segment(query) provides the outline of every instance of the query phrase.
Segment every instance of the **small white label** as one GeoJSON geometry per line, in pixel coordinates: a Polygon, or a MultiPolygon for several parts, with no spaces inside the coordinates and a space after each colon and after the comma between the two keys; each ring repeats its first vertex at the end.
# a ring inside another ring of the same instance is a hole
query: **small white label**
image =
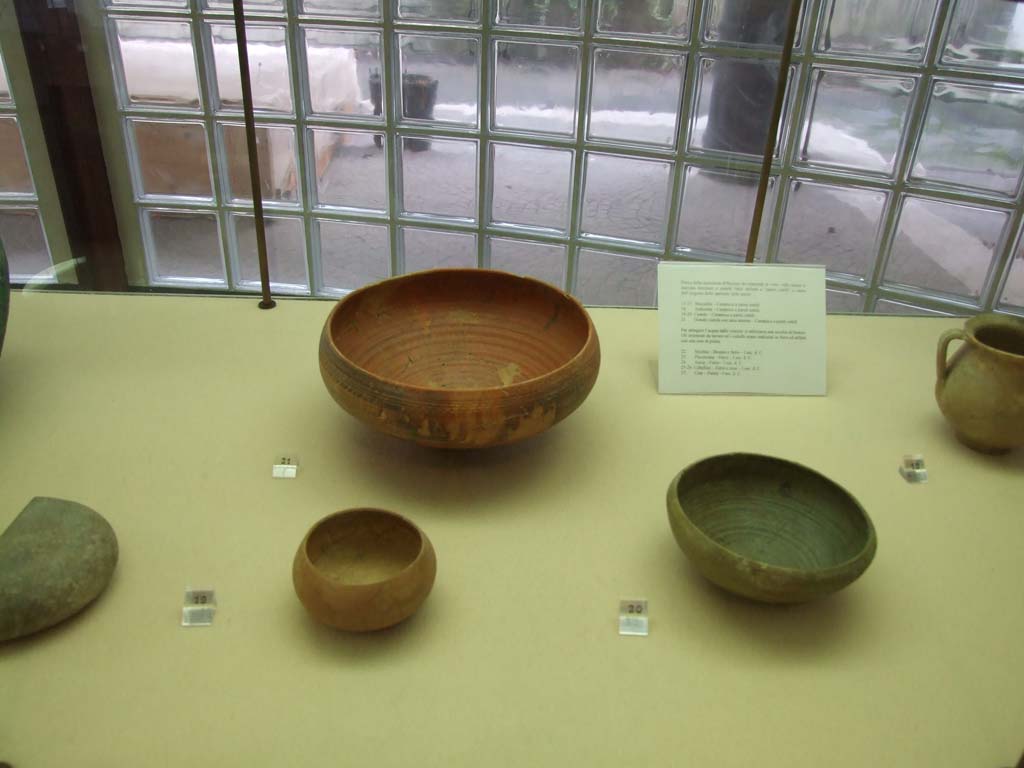
{"type": "Polygon", "coordinates": [[[298,465],[298,461],[295,457],[287,456],[283,456],[278,458],[272,467],[272,477],[276,479],[294,479],[297,477],[298,465]]]}
{"type": "Polygon", "coordinates": [[[648,636],[649,630],[648,604],[646,599],[634,599],[632,600],[621,600],[619,606],[619,634],[625,636],[648,636]]]}
{"type": "Polygon", "coordinates": [[[919,454],[904,455],[902,463],[899,468],[900,475],[909,483],[923,483],[928,481],[928,473],[923,455],[919,454]]]}
{"type": "Polygon", "coordinates": [[[198,589],[188,588],[185,590],[181,626],[208,626],[212,625],[217,606],[214,589],[198,589]]]}

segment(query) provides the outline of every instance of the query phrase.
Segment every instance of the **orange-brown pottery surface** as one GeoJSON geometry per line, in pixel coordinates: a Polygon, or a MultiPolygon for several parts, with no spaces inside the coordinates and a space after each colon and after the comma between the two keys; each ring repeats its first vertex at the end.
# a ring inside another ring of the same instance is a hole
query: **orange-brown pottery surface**
{"type": "Polygon", "coordinates": [[[308,612],[318,621],[340,629],[352,631],[371,631],[391,626],[411,616],[425,600],[432,588],[436,572],[436,557],[430,541],[418,527],[402,516],[381,509],[362,508],[338,512],[323,519],[312,527],[297,550],[293,563],[293,581],[296,593],[308,612]]]}
{"type": "Polygon", "coordinates": [[[583,402],[596,380],[600,362],[599,342],[590,317],[577,301],[560,290],[539,281],[492,270],[460,269],[421,272],[387,280],[351,293],[333,308],[322,333],[319,353],[321,374],[331,396],[348,412],[382,432],[434,447],[475,448],[513,442],[535,435],[564,418],[583,402]]]}

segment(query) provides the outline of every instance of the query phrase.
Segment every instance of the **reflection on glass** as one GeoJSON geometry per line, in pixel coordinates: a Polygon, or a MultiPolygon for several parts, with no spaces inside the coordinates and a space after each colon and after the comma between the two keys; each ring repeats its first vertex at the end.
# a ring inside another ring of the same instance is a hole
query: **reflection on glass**
{"type": "Polygon", "coordinates": [[[475,220],[477,212],[477,141],[471,140],[429,138],[428,148],[423,152],[423,139],[404,137],[401,141],[403,204],[405,212],[443,215],[475,220]]]}
{"type": "Polygon", "coordinates": [[[666,212],[668,197],[668,187],[671,165],[666,162],[592,153],[587,153],[582,212],[582,230],[589,234],[660,245],[664,242],[667,226],[666,212]]]}
{"type": "MultiPolygon", "coordinates": [[[[285,113],[291,113],[293,106],[286,40],[285,26],[246,23],[247,47],[254,109],[285,113]]],[[[217,87],[222,109],[242,110],[242,97],[235,29],[233,25],[225,24],[209,24],[213,48],[217,87]]]]}
{"type": "Polygon", "coordinates": [[[937,0],[865,0],[829,0],[825,10],[825,18],[816,47],[822,52],[858,55],[882,58],[897,58],[918,61],[923,59],[931,26],[937,5],[937,0]]]}
{"type": "Polygon", "coordinates": [[[402,231],[405,273],[436,268],[472,268],[478,266],[476,236],[468,233],[456,233],[409,227],[403,227],[402,231]]]}
{"type": "Polygon", "coordinates": [[[34,190],[33,182],[27,162],[26,156],[18,121],[16,117],[0,117],[0,193],[32,194],[34,190]]]}
{"type": "Polygon", "coordinates": [[[644,52],[633,50],[599,49],[595,51],[592,91],[588,131],[590,137],[673,146],[677,131],[677,117],[685,69],[685,59],[682,55],[644,52]]]}
{"type": "Polygon", "coordinates": [[[1000,303],[1006,306],[1014,306],[1024,310],[1024,242],[1022,242],[1015,256],[1008,265],[1009,273],[1002,294],[1000,303]]]}
{"type": "Polygon", "coordinates": [[[580,25],[578,8],[579,0],[497,0],[497,23],[505,25],[551,27],[569,29],[578,29],[580,25]]]}
{"type": "Polygon", "coordinates": [[[492,220],[496,222],[549,228],[564,231],[568,228],[573,151],[494,143],[492,147],[493,167],[492,220]]]}
{"type": "Polygon", "coordinates": [[[153,247],[146,250],[152,255],[152,267],[151,282],[207,283],[213,285],[226,285],[218,222],[215,214],[152,210],[147,210],[145,215],[153,247]]]}
{"type": "Polygon", "coordinates": [[[564,290],[566,270],[566,249],[564,245],[549,244],[523,240],[493,237],[488,239],[490,250],[490,263],[492,268],[517,274],[533,277],[553,285],[564,290]]]}
{"type": "Polygon", "coordinates": [[[835,71],[816,68],[812,73],[813,83],[805,116],[798,157],[800,161],[811,164],[843,167],[891,175],[907,121],[916,82],[913,78],[891,77],[858,72],[835,71]]]}
{"type": "MultiPolygon", "coordinates": [[[[704,40],[762,47],[780,47],[785,40],[786,20],[791,0],[710,0],[704,32],[704,40]]],[[[800,47],[802,19],[798,24],[798,34],[794,46],[800,47]]],[[[801,18],[807,5],[806,1],[801,8],[801,18]]]]}
{"type": "Polygon", "coordinates": [[[838,314],[861,313],[864,311],[864,295],[853,291],[843,291],[828,289],[826,292],[826,311],[830,314],[838,314]]]}
{"type": "MultiPolygon", "coordinates": [[[[309,293],[303,221],[296,217],[277,217],[269,216],[264,219],[264,228],[271,288],[275,291],[293,293],[309,293]]],[[[235,229],[236,265],[235,281],[238,288],[259,291],[261,287],[256,234],[255,217],[243,214],[232,214],[231,218],[235,229]]]]}
{"type": "MultiPolygon", "coordinates": [[[[256,125],[257,150],[263,203],[293,203],[299,200],[301,186],[298,182],[294,130],[290,127],[256,125]]],[[[244,124],[222,124],[222,133],[224,144],[224,160],[227,165],[229,194],[232,201],[248,202],[252,199],[250,174],[247,145],[244,124]]]]}
{"type": "MultiPolygon", "coordinates": [[[[745,257],[753,215],[759,176],[753,172],[720,170],[686,166],[683,191],[677,229],[676,248],[694,250],[737,258],[745,257]]],[[[772,216],[776,203],[776,177],[770,177],[757,248],[757,259],[762,261],[767,251],[772,216]]]]}
{"type": "Polygon", "coordinates": [[[402,97],[404,118],[478,126],[479,43],[477,39],[433,34],[400,34],[399,38],[402,78],[415,78],[416,88],[404,86],[402,97]]]}
{"type": "MultiPolygon", "coordinates": [[[[778,79],[778,64],[771,61],[703,57],[700,61],[698,102],[689,140],[689,147],[733,152],[762,157],[768,134],[768,127],[778,79]]],[[[796,76],[794,66],[787,81],[787,94],[780,120],[781,128],[776,146],[776,158],[781,153],[787,139],[787,126],[796,76]]]]}
{"type": "Polygon", "coordinates": [[[12,100],[11,92],[5,66],[3,59],[2,52],[0,52],[0,103],[5,104],[10,104],[12,100]]]}
{"type": "Polygon", "coordinates": [[[911,304],[909,303],[883,299],[880,299],[875,302],[874,313],[885,315],[916,316],[951,316],[951,313],[936,310],[911,304]]]}
{"type": "Polygon", "coordinates": [[[953,11],[953,16],[949,29],[946,48],[942,58],[943,63],[956,64],[979,68],[1002,68],[1016,70],[1024,70],[1024,5],[1010,0],[958,0],[953,11]]]}
{"type": "Polygon", "coordinates": [[[905,284],[920,288],[975,298],[980,295],[997,249],[1002,245],[1009,214],[1004,211],[962,205],[924,198],[908,197],[903,204],[896,236],[884,277],[886,282],[905,284]]]}
{"type": "Polygon", "coordinates": [[[495,128],[534,132],[574,135],[576,123],[577,83],[579,69],[579,48],[574,46],[497,41],[495,45],[495,102],[493,119],[495,128]]]}
{"type": "Polygon", "coordinates": [[[657,305],[657,291],[656,280],[658,259],[621,255],[589,249],[580,249],[575,296],[586,305],[640,307],[653,307],[657,305]]]}
{"type": "Polygon", "coordinates": [[[324,129],[312,129],[317,201],[321,205],[373,210],[385,212],[388,204],[385,158],[383,149],[384,135],[366,132],[324,129]]]}
{"type": "Polygon", "coordinates": [[[194,108],[200,105],[199,89],[190,22],[182,21],[116,19],[115,28],[123,72],[128,105],[148,105],[194,108]]]}
{"type": "MultiPolygon", "coordinates": [[[[284,0],[243,0],[243,11],[255,13],[280,13],[284,11],[284,0]]],[[[233,11],[233,3],[229,0],[205,0],[206,7],[212,10],[229,11],[233,11]]]]}
{"type": "Polygon", "coordinates": [[[303,27],[308,86],[312,111],[321,114],[359,116],[383,114],[378,74],[381,68],[381,38],[378,32],[349,31],[333,28],[313,28],[303,27]],[[376,90],[373,79],[376,75],[376,90]]]}
{"type": "Polygon", "coordinates": [[[188,4],[188,0],[108,0],[109,5],[117,7],[135,7],[153,9],[166,9],[170,10],[187,8],[188,4]]]}
{"type": "Polygon", "coordinates": [[[390,240],[387,226],[327,220],[318,220],[319,248],[323,289],[334,292],[353,290],[390,276],[390,240]]]}
{"type": "Polygon", "coordinates": [[[404,18],[440,21],[470,22],[479,20],[480,8],[480,0],[398,0],[398,15],[404,18]]]}
{"type": "Polygon", "coordinates": [[[960,186],[997,192],[1010,196],[1016,195],[1024,168],[1024,89],[1007,87],[936,82],[933,88],[925,125],[914,161],[912,175],[915,180],[943,182],[960,186]]]}
{"type": "Polygon", "coordinates": [[[597,24],[599,32],[643,36],[654,35],[687,38],[689,34],[690,0],[656,0],[652,2],[645,0],[598,0],[597,24]]]}
{"type": "Polygon", "coordinates": [[[139,167],[140,193],[146,195],[184,196],[207,199],[212,198],[212,191],[206,131],[203,123],[196,121],[168,122],[141,120],[131,120],[139,167]]]}
{"type": "Polygon", "coordinates": [[[35,275],[51,266],[52,262],[38,210],[34,207],[26,206],[0,207],[0,242],[3,246],[8,262],[11,279],[19,282],[26,281],[35,275]]]}
{"type": "Polygon", "coordinates": [[[381,18],[380,0],[302,0],[302,11],[307,14],[313,14],[325,16],[335,16],[357,18],[381,18]]]}
{"type": "Polygon", "coordinates": [[[873,266],[877,252],[883,214],[888,194],[879,190],[794,180],[791,185],[777,259],[781,262],[823,265],[830,271],[866,278],[873,266]]]}

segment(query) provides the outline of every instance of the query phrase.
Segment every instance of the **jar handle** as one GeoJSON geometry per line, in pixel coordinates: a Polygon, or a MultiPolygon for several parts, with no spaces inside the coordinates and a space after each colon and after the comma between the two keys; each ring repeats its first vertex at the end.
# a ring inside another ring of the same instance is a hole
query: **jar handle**
{"type": "Polygon", "coordinates": [[[947,364],[947,354],[949,344],[954,340],[966,340],[967,337],[964,331],[960,329],[951,329],[943,333],[939,339],[937,351],[937,378],[940,382],[945,380],[949,372],[949,368],[947,364]]]}

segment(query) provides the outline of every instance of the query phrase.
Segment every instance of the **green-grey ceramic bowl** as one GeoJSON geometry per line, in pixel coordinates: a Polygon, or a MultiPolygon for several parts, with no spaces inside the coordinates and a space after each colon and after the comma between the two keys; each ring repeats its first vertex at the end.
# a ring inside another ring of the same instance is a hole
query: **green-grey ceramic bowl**
{"type": "Polygon", "coordinates": [[[841,486],[805,466],[769,456],[738,453],[709,457],[682,470],[671,482],[667,495],[668,518],[678,545],[707,579],[731,592],[768,603],[795,603],[822,597],[849,585],[865,571],[875,555],[877,543],[874,527],[861,505],[841,486]]]}

